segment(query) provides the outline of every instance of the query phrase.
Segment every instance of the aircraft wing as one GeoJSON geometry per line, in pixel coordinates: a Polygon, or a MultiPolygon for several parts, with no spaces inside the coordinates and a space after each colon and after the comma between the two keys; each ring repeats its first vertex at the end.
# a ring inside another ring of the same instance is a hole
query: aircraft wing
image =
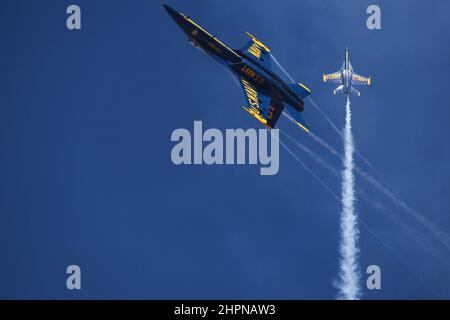
{"type": "Polygon", "coordinates": [[[359,75],[355,73],[352,73],[352,84],[357,85],[370,85],[371,83],[371,79],[369,76],[369,78],[359,75]]]}
{"type": "Polygon", "coordinates": [[[284,108],[284,106],[282,102],[276,99],[272,98],[257,91],[255,87],[243,78],[239,79],[245,94],[247,102],[247,107],[243,106],[244,110],[245,110],[264,125],[269,128],[274,128],[276,123],[280,116],[284,108]]]}
{"type": "Polygon", "coordinates": [[[341,71],[339,71],[329,74],[323,74],[323,81],[325,82],[336,83],[340,83],[342,82],[341,77],[341,71]]]}
{"type": "Polygon", "coordinates": [[[251,38],[244,47],[240,48],[240,51],[247,54],[250,58],[254,59],[261,64],[266,68],[270,70],[271,68],[271,64],[270,49],[252,35],[247,32],[247,35],[251,38]]]}

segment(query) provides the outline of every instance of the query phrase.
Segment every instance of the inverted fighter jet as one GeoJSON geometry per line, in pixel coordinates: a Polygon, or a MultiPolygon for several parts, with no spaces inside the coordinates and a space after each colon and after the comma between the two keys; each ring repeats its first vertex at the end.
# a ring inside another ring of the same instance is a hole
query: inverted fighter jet
{"type": "Polygon", "coordinates": [[[273,60],[269,48],[253,36],[247,33],[250,38],[246,45],[237,50],[233,50],[196,23],[189,17],[175,10],[164,3],[164,8],[186,35],[189,42],[228,68],[237,77],[246,97],[246,105],[242,108],[268,128],[274,128],[276,123],[284,109],[285,104],[290,107],[286,108],[299,126],[307,132],[309,131],[300,114],[304,109],[303,99],[312,92],[301,83],[286,83],[273,70],[271,64],[273,60]]]}

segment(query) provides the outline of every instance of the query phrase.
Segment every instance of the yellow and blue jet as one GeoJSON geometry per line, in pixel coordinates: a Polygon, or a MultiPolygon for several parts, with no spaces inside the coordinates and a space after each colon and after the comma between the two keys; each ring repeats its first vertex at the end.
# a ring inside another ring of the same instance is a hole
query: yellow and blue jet
{"type": "Polygon", "coordinates": [[[340,70],[336,72],[329,74],[323,74],[323,81],[333,83],[341,83],[333,92],[333,94],[352,94],[360,97],[360,92],[352,85],[365,85],[369,86],[371,83],[371,77],[365,77],[358,74],[353,71],[353,68],[349,60],[349,53],[348,48],[346,48],[345,55],[345,59],[340,70]]]}
{"type": "Polygon", "coordinates": [[[312,92],[301,83],[287,83],[273,71],[271,64],[273,60],[269,48],[249,33],[250,40],[242,49],[234,50],[230,48],[197,24],[189,17],[164,4],[163,5],[167,12],[187,36],[188,40],[197,48],[203,51],[228,68],[237,76],[247,99],[247,106],[242,106],[246,111],[268,128],[274,128],[276,123],[284,109],[284,103],[292,108],[286,108],[299,126],[307,132],[309,131],[300,114],[304,109],[303,99],[312,92]]]}

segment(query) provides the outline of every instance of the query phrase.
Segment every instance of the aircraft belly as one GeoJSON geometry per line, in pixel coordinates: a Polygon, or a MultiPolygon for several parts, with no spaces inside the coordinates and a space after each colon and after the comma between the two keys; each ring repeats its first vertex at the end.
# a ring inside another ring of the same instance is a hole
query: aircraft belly
{"type": "Polygon", "coordinates": [[[223,60],[228,61],[232,63],[236,63],[240,61],[240,58],[233,53],[229,51],[229,49],[220,44],[215,38],[210,38],[206,40],[206,41],[202,43],[202,47],[210,53],[218,57],[223,60]]]}
{"type": "Polygon", "coordinates": [[[255,87],[257,91],[269,96],[272,96],[272,87],[268,81],[265,81],[261,83],[253,78],[246,75],[241,74],[241,78],[242,77],[255,87]]]}
{"type": "Polygon", "coordinates": [[[219,40],[210,34],[205,31],[200,29],[194,25],[190,24],[189,27],[185,29],[186,34],[192,39],[196,41],[200,45],[202,49],[211,54],[216,56],[223,60],[229,61],[232,63],[237,63],[241,61],[241,59],[233,50],[229,48],[225,45],[219,40]]]}
{"type": "Polygon", "coordinates": [[[231,68],[241,77],[245,79],[261,92],[268,95],[271,95],[272,87],[271,80],[266,77],[265,75],[244,63],[237,64],[231,65],[231,68]]]}

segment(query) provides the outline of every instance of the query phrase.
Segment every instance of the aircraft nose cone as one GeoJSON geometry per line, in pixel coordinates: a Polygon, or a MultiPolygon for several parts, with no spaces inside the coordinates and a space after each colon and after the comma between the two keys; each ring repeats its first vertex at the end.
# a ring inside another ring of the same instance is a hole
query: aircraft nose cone
{"type": "Polygon", "coordinates": [[[163,2],[163,6],[169,15],[179,27],[185,30],[188,24],[185,18],[185,16],[171,7],[164,3],[163,2]]]}
{"type": "Polygon", "coordinates": [[[173,19],[177,19],[180,15],[178,12],[171,7],[164,3],[163,2],[163,6],[167,12],[173,19]]]}

